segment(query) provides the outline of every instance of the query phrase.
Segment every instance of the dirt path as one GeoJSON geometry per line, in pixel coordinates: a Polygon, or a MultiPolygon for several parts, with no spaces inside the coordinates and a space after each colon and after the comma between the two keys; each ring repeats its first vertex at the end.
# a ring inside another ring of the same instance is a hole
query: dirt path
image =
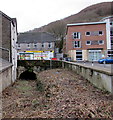
{"type": "Polygon", "coordinates": [[[3,93],[3,118],[55,118],[75,118],[79,117],[84,118],[113,118],[113,96],[106,92],[103,92],[94,87],[87,81],[81,77],[72,72],[62,69],[55,69],[51,70],[47,70],[40,73],[39,72],[38,79],[38,84],[36,88],[36,81],[33,81],[19,80],[12,86],[6,89],[3,93]]]}

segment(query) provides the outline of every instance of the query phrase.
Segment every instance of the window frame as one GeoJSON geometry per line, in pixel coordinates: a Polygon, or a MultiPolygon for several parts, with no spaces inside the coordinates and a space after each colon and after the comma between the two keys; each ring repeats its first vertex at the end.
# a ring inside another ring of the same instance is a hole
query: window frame
{"type": "Polygon", "coordinates": [[[30,48],[30,43],[27,43],[27,48],[30,48]]]}
{"type": "Polygon", "coordinates": [[[52,48],[52,42],[49,42],[48,44],[48,48],[52,48]]]}
{"type": "Polygon", "coordinates": [[[86,42],[86,46],[87,45],[91,45],[91,40],[87,40],[86,42]],[[88,42],[90,42],[90,44],[87,43],[88,42]]]}
{"type": "Polygon", "coordinates": [[[92,33],[88,31],[86,32],[85,33],[86,37],[87,36],[91,36],[91,34],[92,33]],[[91,33],[89,35],[86,34],[89,33],[91,33]]]}
{"type": "Polygon", "coordinates": [[[37,43],[34,43],[33,46],[35,48],[37,48],[37,43]]]}
{"type": "Polygon", "coordinates": [[[73,32],[72,36],[73,34],[73,39],[80,39],[81,33],[79,32],[73,32]]]}
{"type": "Polygon", "coordinates": [[[81,47],[81,41],[76,41],[74,41],[74,45],[73,44],[74,48],[82,48],[81,47]],[[77,44],[77,47],[74,46],[76,45],[77,44]],[[76,42],[78,42],[76,44],[75,43],[76,42]],[[78,46],[79,44],[79,47],[78,46]]]}
{"type": "Polygon", "coordinates": [[[20,44],[18,44],[18,48],[20,48],[20,44]]]}
{"type": "Polygon", "coordinates": [[[42,42],[41,47],[44,48],[45,46],[44,42],[43,44],[42,42]]]}
{"type": "Polygon", "coordinates": [[[111,20],[110,23],[111,27],[113,24],[113,22],[111,20]]]}
{"type": "Polygon", "coordinates": [[[110,30],[110,36],[113,36],[113,30],[110,30]]]}
{"type": "Polygon", "coordinates": [[[83,51],[81,50],[76,50],[76,60],[81,61],[83,58],[83,51]]]}
{"type": "Polygon", "coordinates": [[[101,45],[105,44],[104,43],[104,40],[98,40],[98,44],[101,45]],[[103,41],[101,44],[100,41],[103,41]]]}
{"type": "Polygon", "coordinates": [[[113,45],[113,40],[111,40],[111,45],[113,45]]]}
{"type": "Polygon", "coordinates": [[[98,32],[99,36],[102,36],[103,35],[103,31],[98,31],[98,32]],[[102,32],[102,34],[99,33],[100,32],[102,32]]]}

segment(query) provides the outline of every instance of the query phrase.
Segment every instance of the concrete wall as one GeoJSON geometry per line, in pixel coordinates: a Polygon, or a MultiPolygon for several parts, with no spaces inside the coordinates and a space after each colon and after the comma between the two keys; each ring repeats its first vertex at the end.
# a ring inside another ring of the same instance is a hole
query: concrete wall
{"type": "Polygon", "coordinates": [[[13,63],[12,72],[12,81],[14,82],[16,79],[17,73],[16,75],[17,69],[17,43],[16,45],[17,41],[17,26],[16,21],[17,20],[13,19],[13,23],[11,23],[11,48],[12,52],[11,50],[12,56],[12,65],[13,63]]]}
{"type": "Polygon", "coordinates": [[[72,61],[76,61],[76,50],[72,50],[68,51],[69,58],[70,56],[72,61]]]}
{"type": "MultiPolygon", "coordinates": [[[[2,90],[3,90],[11,84],[12,84],[12,66],[9,67],[4,69],[5,70],[0,71],[0,76],[1,80],[0,81],[0,85],[3,85],[1,87],[3,88],[1,89],[0,90],[2,90]]],[[[1,92],[2,91],[0,91],[0,92],[1,92]]]]}
{"type": "Polygon", "coordinates": [[[76,64],[78,63],[66,62],[61,63],[63,64],[63,67],[76,72],[78,74],[82,76],[89,81],[98,88],[102,89],[103,90],[108,91],[112,93],[113,93],[113,73],[103,70],[96,69],[93,67],[89,67],[84,65],[76,64]]]}

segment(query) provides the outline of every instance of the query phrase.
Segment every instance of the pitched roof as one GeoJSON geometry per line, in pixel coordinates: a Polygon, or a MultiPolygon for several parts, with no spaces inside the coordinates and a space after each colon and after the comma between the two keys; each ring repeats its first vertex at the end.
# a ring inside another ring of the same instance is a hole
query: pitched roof
{"type": "Polygon", "coordinates": [[[9,20],[12,21],[12,19],[7,15],[1,11],[0,10],[0,15],[2,15],[9,20]]]}
{"type": "Polygon", "coordinates": [[[34,33],[28,32],[30,33],[20,33],[20,35],[18,37],[17,42],[20,43],[32,43],[45,42],[49,42],[56,41],[55,37],[53,37],[55,36],[51,34],[46,32],[40,32],[36,33],[38,32],[34,33]]]}
{"type": "Polygon", "coordinates": [[[12,18],[7,15],[1,11],[0,12],[0,17],[2,17],[3,16],[11,22],[12,22],[13,26],[14,24],[15,22],[17,27],[17,22],[16,18],[12,18]]]}

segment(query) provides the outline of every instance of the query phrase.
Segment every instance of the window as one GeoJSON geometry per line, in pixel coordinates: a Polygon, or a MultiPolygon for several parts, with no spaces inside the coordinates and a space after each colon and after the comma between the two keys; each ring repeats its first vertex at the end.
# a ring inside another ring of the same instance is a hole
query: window
{"type": "Polygon", "coordinates": [[[28,49],[30,46],[29,42],[27,45],[28,49]]]}
{"type": "Polygon", "coordinates": [[[81,41],[74,41],[74,48],[80,48],[81,46],[81,41]]]}
{"type": "Polygon", "coordinates": [[[20,47],[20,44],[18,44],[18,47],[20,47]]]}
{"type": "Polygon", "coordinates": [[[90,31],[92,32],[87,32],[85,33],[87,37],[88,36],[94,36],[103,35],[103,31],[90,31]]]}
{"type": "Polygon", "coordinates": [[[76,60],[82,60],[82,50],[76,50],[76,60]]]}
{"type": "Polygon", "coordinates": [[[42,47],[44,47],[44,43],[42,43],[42,47]]]}
{"type": "Polygon", "coordinates": [[[107,53],[109,57],[113,57],[113,50],[108,50],[108,53],[107,53]]]}
{"type": "Polygon", "coordinates": [[[111,40],[111,45],[113,45],[113,40],[111,40]]]}
{"type": "Polygon", "coordinates": [[[86,45],[91,45],[91,41],[86,41],[86,45]]]}
{"type": "Polygon", "coordinates": [[[73,39],[80,39],[80,32],[74,32],[73,35],[73,39]]]}
{"type": "Polygon", "coordinates": [[[104,43],[104,41],[102,40],[100,40],[98,41],[99,45],[105,44],[104,43]]]}
{"type": "Polygon", "coordinates": [[[48,48],[52,48],[52,43],[48,43],[48,48]]]}
{"type": "Polygon", "coordinates": [[[17,44],[17,49],[21,49],[20,44],[17,44]]]}
{"type": "Polygon", "coordinates": [[[101,31],[99,31],[99,35],[103,35],[103,32],[101,31]]]}
{"type": "Polygon", "coordinates": [[[113,31],[110,31],[110,36],[113,36],[113,31]]]}
{"type": "Polygon", "coordinates": [[[86,36],[90,36],[91,34],[91,32],[86,32],[86,36]]]}
{"type": "Polygon", "coordinates": [[[34,44],[34,48],[37,48],[37,44],[34,44]]]}
{"type": "Polygon", "coordinates": [[[113,22],[110,22],[110,25],[113,25],[113,22]]]}

